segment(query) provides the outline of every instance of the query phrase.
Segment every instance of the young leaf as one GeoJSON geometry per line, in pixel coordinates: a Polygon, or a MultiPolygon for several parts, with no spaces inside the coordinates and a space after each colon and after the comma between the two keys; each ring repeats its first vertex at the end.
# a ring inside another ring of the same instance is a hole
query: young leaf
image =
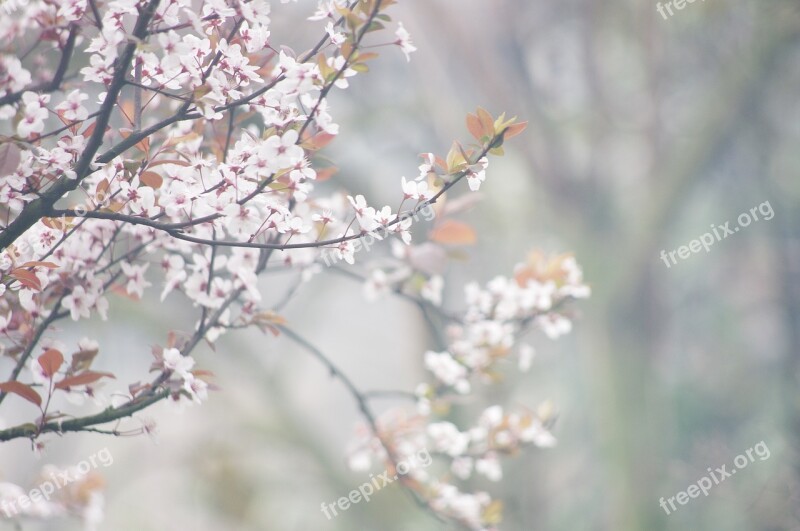
{"type": "Polygon", "coordinates": [[[43,371],[48,378],[52,378],[55,373],[59,370],[64,361],[62,353],[55,349],[47,349],[44,353],[37,358],[38,364],[42,367],[43,371]]]}
{"type": "Polygon", "coordinates": [[[65,378],[55,384],[55,388],[60,389],[65,389],[77,386],[90,384],[104,377],[115,378],[113,374],[106,372],[85,371],[83,373],[73,376],[65,378]]]}
{"type": "Polygon", "coordinates": [[[332,166],[332,167],[323,168],[316,171],[316,176],[315,181],[320,182],[325,181],[331,178],[338,170],[338,168],[332,166]]]}
{"type": "Polygon", "coordinates": [[[468,113],[466,119],[467,127],[470,133],[475,139],[480,141],[485,134],[483,128],[482,124],[478,116],[468,113]]]}
{"type": "Polygon", "coordinates": [[[522,122],[508,126],[504,134],[504,139],[509,139],[514,137],[523,132],[527,128],[528,122],[522,122]]]}
{"type": "Polygon", "coordinates": [[[37,291],[41,291],[41,283],[37,276],[31,271],[19,268],[11,271],[10,276],[17,280],[27,288],[37,291]]]}
{"type": "Polygon", "coordinates": [[[477,115],[482,125],[483,130],[486,135],[491,135],[494,131],[494,121],[491,115],[483,108],[479,107],[477,110],[477,115]]]}
{"type": "Polygon", "coordinates": [[[52,262],[34,261],[30,261],[21,265],[20,268],[37,267],[45,267],[51,269],[56,269],[60,266],[52,262]]]}
{"type": "Polygon", "coordinates": [[[88,370],[97,354],[99,350],[95,349],[89,350],[82,350],[73,354],[71,358],[71,363],[67,374],[73,374],[81,371],[88,370]]]}
{"type": "Polygon", "coordinates": [[[163,183],[163,178],[157,173],[150,171],[144,171],[140,176],[140,182],[144,185],[154,189],[157,189],[161,187],[163,183]]]}
{"type": "Polygon", "coordinates": [[[447,155],[446,164],[448,173],[454,173],[466,164],[466,160],[463,155],[463,151],[460,145],[456,143],[454,143],[447,155]]]}
{"type": "Polygon", "coordinates": [[[41,396],[33,389],[31,387],[16,381],[10,381],[8,382],[0,383],[0,391],[7,393],[13,393],[31,402],[40,407],[42,402],[41,396]]]}
{"type": "Polygon", "coordinates": [[[477,243],[477,237],[474,229],[469,225],[460,221],[450,220],[445,220],[432,229],[428,237],[433,241],[444,244],[463,245],[471,245],[477,243]]]}
{"type": "Polygon", "coordinates": [[[324,147],[337,137],[336,136],[325,132],[320,132],[315,135],[303,141],[301,145],[303,148],[308,149],[314,151],[318,150],[324,147]]]}

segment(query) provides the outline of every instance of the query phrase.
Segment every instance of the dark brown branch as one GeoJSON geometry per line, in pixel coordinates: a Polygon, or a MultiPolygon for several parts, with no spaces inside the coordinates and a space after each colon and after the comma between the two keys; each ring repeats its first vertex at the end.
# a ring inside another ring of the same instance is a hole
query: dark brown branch
{"type": "MultiPolygon", "coordinates": [[[[147,137],[177,122],[202,118],[201,114],[197,112],[189,112],[187,108],[138,133],[131,134],[125,139],[98,157],[98,162],[106,163],[147,137]]],[[[215,112],[223,112],[246,104],[262,95],[282,81],[286,77],[281,74],[261,88],[248,95],[227,104],[215,107],[215,112]]],[[[315,46],[300,58],[299,62],[304,63],[308,61],[318,53],[330,37],[326,34],[315,45],[315,46]]],[[[341,25],[345,19],[341,16],[335,25],[341,25]]]]}
{"type": "Polygon", "coordinates": [[[89,0],[88,2],[94,17],[95,17],[97,27],[102,31],[103,27],[102,18],[99,12],[96,4],[96,0],[89,0]]]}
{"type": "Polygon", "coordinates": [[[68,68],[73,52],[79,29],[78,25],[74,24],[70,26],[70,31],[64,46],[59,64],[53,77],[50,81],[40,84],[27,87],[17,92],[8,94],[0,98],[0,106],[15,103],[21,99],[23,93],[30,91],[37,92],[52,92],[59,89],[68,68]]]}
{"type": "Polygon", "coordinates": [[[160,0],[153,0],[142,10],[132,33],[133,41],[128,43],[117,61],[115,71],[95,124],[95,128],[81,156],[74,167],[75,179],[61,178],[38,198],[27,205],[18,216],[0,235],[0,250],[5,249],[46,214],[49,209],[65,194],[75,189],[86,176],[103,141],[103,137],[112,112],[117,103],[118,97],[137,47],[137,42],[143,39],[146,34],[147,26],[154,15],[160,0]]]}
{"type": "Polygon", "coordinates": [[[109,408],[97,414],[61,422],[50,422],[40,426],[30,423],[0,431],[0,442],[7,441],[18,438],[31,438],[44,433],[52,432],[56,433],[79,432],[92,426],[104,424],[128,417],[139,411],[144,409],[169,396],[169,390],[160,390],[154,395],[130,402],[118,408],[109,408]]]}
{"type": "MultiPolygon", "coordinates": [[[[47,318],[44,319],[37,328],[33,336],[25,349],[20,355],[14,368],[9,376],[8,381],[16,381],[18,377],[37,345],[45,331],[52,323],[58,319],[57,314],[61,304],[61,298],[56,304],[47,318]]],[[[4,391],[0,393],[0,405],[4,400],[8,393],[4,391]]]]}
{"type": "MultiPolygon", "coordinates": [[[[85,217],[120,221],[148,226],[167,233],[174,238],[198,244],[229,247],[283,250],[305,248],[319,248],[333,245],[362,238],[366,232],[341,237],[333,239],[304,243],[286,243],[282,244],[271,242],[263,243],[230,241],[199,238],[184,233],[181,229],[187,227],[214,220],[223,216],[215,214],[189,221],[176,224],[163,224],[148,218],[144,218],[109,212],[98,212],[86,212],[85,217]]],[[[462,170],[454,175],[436,194],[429,199],[420,203],[413,209],[400,215],[395,219],[373,231],[385,230],[418,213],[425,208],[437,202],[439,198],[468,174],[468,170],[462,170]]],[[[467,164],[475,164],[488,154],[490,150],[502,144],[505,129],[493,138],[475,158],[473,162],[467,164]]],[[[76,216],[75,210],[57,210],[50,208],[42,215],[57,216],[76,216]]],[[[244,204],[255,196],[271,181],[267,178],[253,193],[238,202],[244,204]]]]}
{"type": "MultiPolygon", "coordinates": [[[[393,467],[397,469],[399,461],[391,445],[385,440],[379,429],[376,417],[370,407],[368,397],[357,388],[350,378],[319,349],[299,335],[282,325],[276,327],[287,337],[317,358],[326,368],[332,377],[337,378],[345,387],[356,402],[361,413],[366,420],[372,433],[379,441],[393,467]]],[[[399,477],[401,483],[417,504],[429,511],[436,519],[443,519],[417,492],[410,488],[407,482],[413,481],[401,475],[399,477]]]]}
{"type": "Polygon", "coordinates": [[[78,125],[86,121],[99,115],[99,111],[97,111],[87,116],[87,118],[82,120],[76,120],[65,125],[57,129],[44,134],[40,136],[35,139],[36,142],[40,141],[45,138],[56,135],[76,125],[78,125]]]}
{"type": "Polygon", "coordinates": [[[184,102],[190,101],[188,98],[167,92],[162,89],[156,87],[144,85],[133,80],[127,79],[126,83],[132,86],[142,89],[150,91],[155,92],[164,96],[184,102]]]}

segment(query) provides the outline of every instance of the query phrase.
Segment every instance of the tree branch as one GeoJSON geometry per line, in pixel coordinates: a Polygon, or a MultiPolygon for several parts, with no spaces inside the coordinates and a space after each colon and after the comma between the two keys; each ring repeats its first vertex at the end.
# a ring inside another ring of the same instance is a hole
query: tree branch
{"type": "Polygon", "coordinates": [[[117,103],[118,97],[137,47],[137,43],[146,36],[147,26],[154,15],[160,0],[151,0],[140,14],[132,34],[133,42],[128,43],[118,59],[113,78],[109,86],[93,131],[81,156],[74,167],[75,179],[62,177],[37,199],[26,205],[18,216],[0,235],[0,250],[5,249],[46,214],[49,209],[65,194],[77,188],[81,180],[85,178],[97,152],[102,144],[105,130],[109,123],[111,114],[117,103]]]}
{"type": "Polygon", "coordinates": [[[30,91],[37,92],[52,92],[59,89],[68,68],[74,49],[79,29],[78,24],[72,24],[56,71],[52,79],[48,82],[30,86],[16,92],[8,94],[0,98],[0,106],[15,103],[21,99],[23,93],[30,91]]]}
{"type": "Polygon", "coordinates": [[[57,433],[78,432],[92,426],[104,424],[128,417],[139,411],[148,407],[169,396],[169,390],[160,390],[156,393],[140,400],[135,400],[118,408],[110,407],[100,413],[93,415],[61,422],[50,422],[40,426],[30,423],[0,431],[0,443],[18,438],[31,438],[44,433],[53,432],[57,433]]]}

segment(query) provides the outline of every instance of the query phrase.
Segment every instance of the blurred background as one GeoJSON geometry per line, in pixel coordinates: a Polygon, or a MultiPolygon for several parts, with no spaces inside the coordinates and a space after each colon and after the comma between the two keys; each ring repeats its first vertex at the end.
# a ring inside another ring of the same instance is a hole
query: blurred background
{"type": "MultiPolygon", "coordinates": [[[[342,133],[325,151],[342,169],[330,184],[365,193],[371,204],[396,203],[400,175],[416,176],[419,152],[445,153],[454,139],[468,140],[463,117],[480,105],[496,115],[503,111],[531,122],[527,131],[506,145],[506,157],[492,159],[480,203],[461,218],[477,227],[480,242],[447,269],[445,306],[461,310],[463,284],[508,274],[533,249],[576,253],[594,296],[576,305],[576,330],[555,342],[533,335],[538,354],[530,373],[481,390],[479,407],[498,402],[532,406],[551,399],[558,413],[556,448],[530,451],[505,462],[502,482],[468,481],[469,488],[484,489],[505,502],[502,530],[800,529],[800,182],[800,6],[796,0],[710,0],[693,3],[663,19],[653,1],[405,0],[393,8],[393,19],[402,20],[419,50],[408,64],[397,48],[383,47],[369,74],[351,79],[352,89],[333,94],[330,107],[342,133]],[[763,440],[771,453],[668,516],[658,504],[723,465],[763,440]],[[683,245],[768,200],[775,214],[668,268],[659,256],[683,245]]],[[[316,361],[285,339],[246,332],[227,336],[215,348],[195,355],[200,365],[214,371],[221,389],[204,405],[177,413],[165,404],[144,415],[158,421],[158,434],[150,439],[73,435],[54,442],[38,461],[19,440],[0,448],[3,479],[23,484],[45,463],[69,466],[107,446],[115,464],[101,471],[107,480],[105,530],[447,530],[394,486],[328,521],[319,509],[369,479],[347,469],[344,456],[361,418],[349,394],[316,361]]],[[[291,326],[335,360],[362,389],[411,389],[425,377],[421,354],[435,344],[415,306],[397,297],[369,304],[354,280],[328,270],[301,287],[282,312],[291,326]]],[[[99,339],[105,369],[146,379],[151,344],[162,342],[169,327],[189,327],[193,313],[177,296],[160,306],[152,292],[143,305],[113,302],[125,318],[67,332],[99,339]]],[[[317,2],[273,6],[273,40],[303,50],[318,38],[320,27],[302,23],[317,2]]],[[[293,278],[275,273],[262,281],[265,298],[279,302],[293,278]]],[[[60,521],[23,529],[79,529],[75,522],[60,521]]],[[[387,399],[376,403],[378,411],[401,404],[387,399]]],[[[390,255],[384,243],[368,259],[390,255]]],[[[374,43],[391,41],[392,35],[376,33],[374,43]]]]}

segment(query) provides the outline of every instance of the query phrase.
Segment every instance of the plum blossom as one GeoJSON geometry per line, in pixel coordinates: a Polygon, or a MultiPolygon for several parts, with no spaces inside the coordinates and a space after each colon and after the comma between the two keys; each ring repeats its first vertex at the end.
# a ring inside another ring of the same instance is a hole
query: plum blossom
{"type": "Polygon", "coordinates": [[[141,298],[143,295],[144,289],[152,285],[145,279],[144,274],[150,264],[135,265],[129,264],[125,262],[121,262],[120,266],[124,274],[128,280],[126,287],[127,293],[131,295],[136,295],[141,298]]]}
{"type": "Polygon", "coordinates": [[[349,87],[349,83],[346,79],[356,75],[358,72],[354,69],[347,66],[346,59],[343,55],[338,55],[338,56],[330,58],[327,61],[328,66],[334,70],[341,73],[334,83],[337,88],[345,89],[349,87]]]}
{"type": "MultiPolygon", "coordinates": [[[[343,258],[348,264],[352,265],[355,263],[354,258],[355,248],[352,240],[347,240],[339,243],[337,246],[335,251],[339,259],[343,258]]],[[[345,236],[343,232],[339,237],[340,238],[345,236]]]]}
{"type": "Polygon", "coordinates": [[[44,129],[44,122],[47,118],[49,113],[45,105],[48,101],[50,97],[49,95],[41,95],[31,92],[26,92],[22,94],[23,108],[23,113],[22,118],[17,126],[17,134],[23,138],[27,138],[33,134],[41,133],[44,129]]]}
{"type": "Polygon", "coordinates": [[[537,319],[537,323],[546,335],[551,339],[556,339],[563,335],[568,334],[572,329],[572,324],[570,320],[559,314],[549,314],[538,318],[537,319]]]}
{"type": "Polygon", "coordinates": [[[320,0],[318,6],[317,11],[307,19],[312,21],[323,20],[327,18],[333,18],[337,13],[337,9],[346,6],[346,0],[320,0]]]}
{"type": "Polygon", "coordinates": [[[442,276],[436,275],[428,279],[423,285],[420,291],[420,296],[434,305],[439,307],[442,303],[442,292],[444,284],[442,276]]]}
{"type": "Polygon", "coordinates": [[[489,452],[475,461],[475,471],[486,477],[490,480],[496,482],[502,480],[502,468],[499,460],[495,452],[489,452]]]}
{"type": "Polygon", "coordinates": [[[411,199],[419,201],[426,201],[432,198],[434,194],[434,192],[428,188],[428,183],[424,181],[406,181],[406,177],[402,177],[401,181],[404,197],[406,199],[411,199]]]}
{"type": "Polygon", "coordinates": [[[348,195],[348,200],[356,213],[356,217],[362,230],[367,231],[371,231],[377,228],[378,224],[375,218],[376,216],[375,208],[367,206],[366,201],[363,195],[358,195],[354,198],[348,195]]]}
{"type": "Polygon", "coordinates": [[[77,321],[81,318],[90,318],[90,310],[94,303],[94,301],[89,294],[87,294],[83,286],[79,285],[74,287],[70,294],[64,297],[62,304],[66,309],[70,311],[71,318],[75,321],[77,321]]]}
{"type": "Polygon", "coordinates": [[[455,360],[448,352],[439,352],[429,351],[425,353],[424,359],[425,367],[434,374],[436,378],[446,385],[455,388],[458,392],[463,394],[469,392],[470,385],[467,379],[467,368],[463,365],[455,360]]]}
{"type": "Polygon", "coordinates": [[[292,129],[286,132],[281,136],[275,135],[268,138],[263,145],[265,158],[271,162],[270,166],[274,171],[280,169],[294,167],[304,156],[303,148],[297,145],[298,137],[297,131],[292,129]]]}
{"type": "MultiPolygon", "coordinates": [[[[270,36],[270,32],[265,26],[261,25],[255,26],[251,28],[247,21],[244,21],[239,31],[240,38],[245,44],[247,52],[252,54],[260,51],[268,46],[270,36]]],[[[242,4],[242,6],[246,6],[250,4],[242,4]]]]}
{"type": "Polygon", "coordinates": [[[476,530],[482,530],[487,529],[483,522],[482,515],[491,502],[490,496],[483,492],[472,494],[460,492],[456,486],[444,483],[433,484],[434,497],[430,505],[436,510],[449,515],[461,521],[471,529],[476,530]]]}
{"type": "Polygon", "coordinates": [[[328,35],[330,39],[332,44],[339,46],[345,42],[345,36],[341,33],[336,31],[333,22],[329,21],[326,26],[325,30],[328,35]]]}
{"type": "Polygon", "coordinates": [[[425,153],[421,155],[423,159],[423,163],[419,167],[419,174],[416,180],[423,180],[427,178],[431,173],[435,173],[436,156],[432,153],[425,153]]]}
{"type": "Polygon", "coordinates": [[[474,459],[470,457],[458,456],[452,460],[450,468],[454,475],[460,479],[465,480],[471,476],[474,465],[474,459]]]}
{"type": "Polygon", "coordinates": [[[208,398],[208,384],[204,381],[196,377],[191,373],[184,374],[183,390],[188,393],[192,401],[197,404],[200,404],[208,398]]]}
{"type": "Polygon", "coordinates": [[[258,229],[261,224],[258,213],[254,208],[247,206],[234,203],[228,205],[224,211],[226,218],[226,228],[229,233],[243,241],[252,237],[258,229]]]}
{"type": "Polygon", "coordinates": [[[16,57],[12,55],[0,54],[0,95],[4,95],[22,90],[31,83],[31,75],[29,71],[22,67],[21,61],[16,57]]]}
{"type": "Polygon", "coordinates": [[[465,171],[468,184],[471,191],[478,191],[482,183],[486,178],[485,172],[488,166],[488,159],[484,156],[475,164],[469,165],[465,171]]]}
{"type": "Polygon", "coordinates": [[[163,365],[165,369],[173,372],[180,377],[185,379],[190,373],[189,371],[192,369],[195,363],[194,359],[190,356],[183,356],[179,350],[175,348],[167,348],[162,352],[163,361],[163,365]]]}
{"type": "Polygon", "coordinates": [[[410,229],[413,222],[410,217],[406,217],[394,225],[393,224],[392,231],[393,233],[399,235],[401,239],[406,245],[411,245],[412,237],[409,229],[410,229]]]}
{"type": "Polygon", "coordinates": [[[433,447],[438,451],[443,452],[452,457],[458,456],[464,453],[469,445],[470,441],[469,435],[465,433],[461,433],[454,424],[447,422],[431,423],[428,426],[427,432],[432,441],[433,447]]]}
{"type": "Polygon", "coordinates": [[[397,40],[393,43],[401,47],[401,51],[405,54],[407,61],[411,62],[410,61],[410,54],[416,51],[417,49],[411,42],[409,33],[404,27],[402,23],[399,23],[398,27],[395,33],[397,40]]]}

